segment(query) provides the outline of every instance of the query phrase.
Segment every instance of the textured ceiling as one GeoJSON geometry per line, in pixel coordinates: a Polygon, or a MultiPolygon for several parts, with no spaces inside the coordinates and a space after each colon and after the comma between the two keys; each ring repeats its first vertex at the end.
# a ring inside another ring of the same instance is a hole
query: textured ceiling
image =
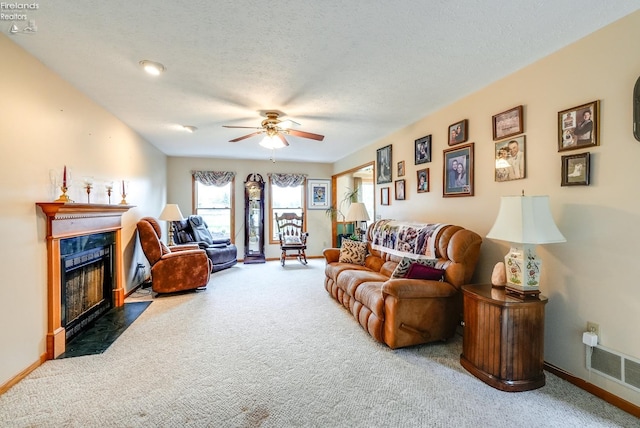
{"type": "MultiPolygon", "coordinates": [[[[107,109],[167,155],[256,159],[269,159],[271,152],[258,146],[259,136],[236,143],[227,142],[251,131],[225,128],[221,125],[258,126],[265,110],[276,109],[301,124],[297,129],[325,135],[323,143],[289,136],[290,146],[275,153],[278,160],[333,162],[535,61],[640,8],[640,1],[565,0],[457,1],[426,0],[386,2],[355,0],[297,0],[268,2],[253,0],[111,0],[106,2],[59,0],[39,3],[39,9],[25,12],[38,25],[36,34],[9,34],[10,21],[0,22],[9,37],[103,107],[107,109]],[[145,59],[161,62],[168,70],[155,79],[142,72],[138,62],[145,59]],[[179,129],[179,124],[199,127],[193,135],[179,129]]],[[[17,22],[18,28],[23,28],[26,22],[17,22]]]]}

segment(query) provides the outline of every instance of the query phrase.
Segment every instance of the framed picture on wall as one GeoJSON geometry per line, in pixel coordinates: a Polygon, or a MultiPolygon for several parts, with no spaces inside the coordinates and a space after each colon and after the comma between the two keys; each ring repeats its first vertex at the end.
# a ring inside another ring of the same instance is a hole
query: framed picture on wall
{"type": "Polygon", "coordinates": [[[405,161],[399,161],[397,165],[397,176],[400,177],[404,176],[405,174],[405,161]]]}
{"type": "Polygon", "coordinates": [[[307,179],[307,208],[313,210],[327,210],[331,205],[331,181],[327,179],[307,179]]]}
{"type": "Polygon", "coordinates": [[[376,184],[380,184],[389,183],[392,181],[392,172],[391,168],[392,162],[392,145],[388,145],[377,150],[376,163],[377,161],[376,168],[377,175],[376,178],[376,184]]]}
{"type": "Polygon", "coordinates": [[[431,162],[431,135],[428,135],[419,139],[415,140],[415,165],[431,162]]]}
{"type": "Polygon", "coordinates": [[[443,151],[443,197],[474,196],[474,143],[470,143],[443,151]]]}
{"type": "Polygon", "coordinates": [[[468,140],[468,130],[467,132],[468,125],[468,121],[469,120],[465,119],[461,121],[453,124],[449,126],[448,131],[449,138],[448,145],[451,146],[465,142],[468,140]]]}
{"type": "Polygon", "coordinates": [[[390,205],[390,188],[388,187],[384,187],[380,189],[381,193],[381,205],[390,205]]]}
{"type": "Polygon", "coordinates": [[[395,199],[398,200],[405,200],[405,181],[406,180],[402,179],[400,180],[396,180],[395,183],[395,199]]]}
{"type": "Polygon", "coordinates": [[[590,152],[572,155],[562,156],[561,182],[561,186],[589,185],[590,171],[590,152]]]}
{"type": "Polygon", "coordinates": [[[523,133],[523,106],[521,105],[498,114],[492,117],[493,127],[493,140],[500,140],[505,138],[523,133]]]}
{"type": "Polygon", "coordinates": [[[599,145],[599,101],[597,100],[586,104],[558,112],[558,152],[562,151],[578,149],[599,145]]]}
{"type": "Polygon", "coordinates": [[[420,193],[429,192],[429,168],[425,168],[417,171],[417,193],[420,193]]]}
{"type": "Polygon", "coordinates": [[[495,143],[495,182],[509,181],[518,179],[522,179],[526,177],[525,148],[525,134],[524,135],[501,141],[495,143]]]}

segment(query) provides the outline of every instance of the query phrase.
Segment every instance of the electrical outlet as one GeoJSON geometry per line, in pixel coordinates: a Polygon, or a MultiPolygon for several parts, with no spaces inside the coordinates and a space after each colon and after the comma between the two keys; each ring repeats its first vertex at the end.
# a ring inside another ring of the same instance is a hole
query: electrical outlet
{"type": "Polygon", "coordinates": [[[586,331],[589,332],[593,333],[598,336],[600,336],[599,329],[599,325],[593,322],[589,322],[588,320],[587,324],[587,328],[586,331]]]}

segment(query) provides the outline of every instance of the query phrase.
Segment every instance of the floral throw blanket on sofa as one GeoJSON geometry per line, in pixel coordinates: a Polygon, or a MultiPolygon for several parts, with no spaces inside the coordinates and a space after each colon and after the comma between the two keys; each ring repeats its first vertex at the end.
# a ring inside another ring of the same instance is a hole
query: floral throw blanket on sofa
{"type": "Polygon", "coordinates": [[[435,238],[439,230],[446,225],[441,223],[431,224],[415,224],[390,220],[380,220],[373,226],[371,247],[374,249],[403,257],[409,257],[415,259],[436,259],[435,238]]]}

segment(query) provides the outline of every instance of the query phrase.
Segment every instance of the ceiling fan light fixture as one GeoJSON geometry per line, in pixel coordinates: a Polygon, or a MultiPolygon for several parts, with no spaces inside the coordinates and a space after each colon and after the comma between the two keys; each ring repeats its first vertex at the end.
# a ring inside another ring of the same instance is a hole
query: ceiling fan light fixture
{"type": "Polygon", "coordinates": [[[160,75],[160,74],[166,70],[166,69],[163,64],[156,62],[148,60],[141,60],[139,63],[147,73],[156,76],[160,75]]]}
{"type": "Polygon", "coordinates": [[[261,140],[262,141],[258,144],[268,149],[275,149],[284,148],[285,146],[284,142],[275,135],[271,136],[267,135],[261,140]]]}

